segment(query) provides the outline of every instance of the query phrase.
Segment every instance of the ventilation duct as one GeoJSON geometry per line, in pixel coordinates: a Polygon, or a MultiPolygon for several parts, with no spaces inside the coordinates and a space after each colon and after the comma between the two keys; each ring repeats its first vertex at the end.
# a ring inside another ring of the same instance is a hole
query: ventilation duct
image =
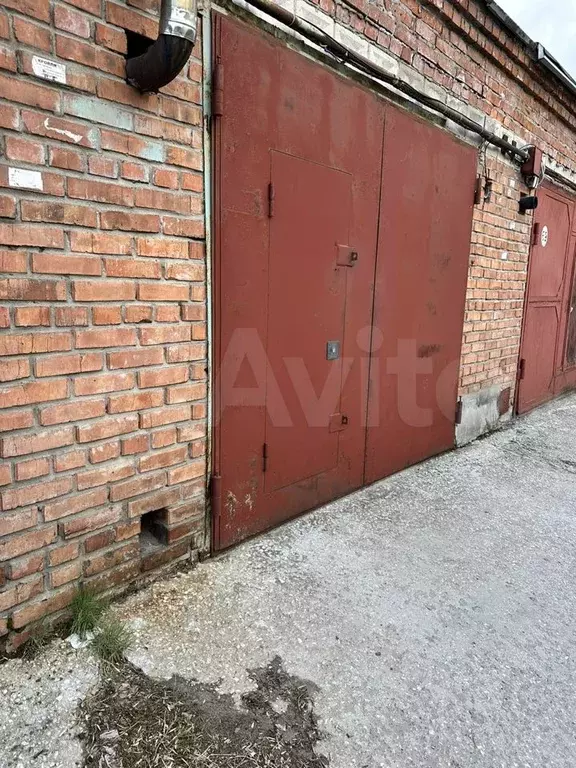
{"type": "Polygon", "coordinates": [[[142,54],[128,59],[126,65],[126,78],[128,83],[142,92],[155,92],[175,79],[182,70],[190,58],[196,37],[197,25],[197,0],[162,0],[161,5],[159,32],[157,40],[142,54]]]}

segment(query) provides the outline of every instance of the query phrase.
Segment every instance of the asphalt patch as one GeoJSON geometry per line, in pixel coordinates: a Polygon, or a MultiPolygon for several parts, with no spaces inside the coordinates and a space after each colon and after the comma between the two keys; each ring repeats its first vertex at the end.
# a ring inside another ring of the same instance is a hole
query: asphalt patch
{"type": "Polygon", "coordinates": [[[314,711],[313,695],[318,690],[313,684],[290,675],[283,668],[281,659],[277,656],[266,668],[248,671],[257,688],[243,696],[241,706],[237,706],[232,696],[218,692],[216,685],[207,685],[174,676],[169,681],[152,679],[128,663],[103,667],[100,685],[81,705],[85,768],[328,768],[328,758],[316,754],[315,748],[321,737],[314,711]]]}

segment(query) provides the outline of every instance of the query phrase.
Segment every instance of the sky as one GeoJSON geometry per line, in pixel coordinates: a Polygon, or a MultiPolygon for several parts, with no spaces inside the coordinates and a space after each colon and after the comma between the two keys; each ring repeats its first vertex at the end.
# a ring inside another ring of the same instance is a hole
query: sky
{"type": "Polygon", "coordinates": [[[539,42],[576,78],[576,0],[496,0],[498,4],[534,41],[539,42]]]}

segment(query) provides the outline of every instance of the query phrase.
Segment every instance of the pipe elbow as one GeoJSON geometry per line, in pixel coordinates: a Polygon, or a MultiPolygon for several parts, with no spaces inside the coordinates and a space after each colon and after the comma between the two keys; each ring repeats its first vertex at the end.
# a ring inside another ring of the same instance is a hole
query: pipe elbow
{"type": "Polygon", "coordinates": [[[197,13],[196,0],[162,0],[158,38],[143,54],[128,59],[126,63],[126,79],[128,83],[142,92],[155,92],[175,79],[189,60],[195,43],[197,28],[197,13]]]}

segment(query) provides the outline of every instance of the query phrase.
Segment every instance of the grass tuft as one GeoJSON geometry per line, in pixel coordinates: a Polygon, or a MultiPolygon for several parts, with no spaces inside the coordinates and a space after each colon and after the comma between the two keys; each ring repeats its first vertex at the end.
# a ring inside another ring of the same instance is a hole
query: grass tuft
{"type": "Polygon", "coordinates": [[[91,644],[92,648],[101,660],[115,664],[121,662],[132,645],[133,637],[131,630],[119,620],[112,617],[108,617],[100,623],[99,628],[91,644]]]}
{"type": "Polygon", "coordinates": [[[97,627],[106,607],[102,600],[97,597],[93,592],[84,588],[80,588],[73,600],[71,605],[72,615],[72,620],[71,631],[84,638],[88,632],[92,631],[97,627]]]}

